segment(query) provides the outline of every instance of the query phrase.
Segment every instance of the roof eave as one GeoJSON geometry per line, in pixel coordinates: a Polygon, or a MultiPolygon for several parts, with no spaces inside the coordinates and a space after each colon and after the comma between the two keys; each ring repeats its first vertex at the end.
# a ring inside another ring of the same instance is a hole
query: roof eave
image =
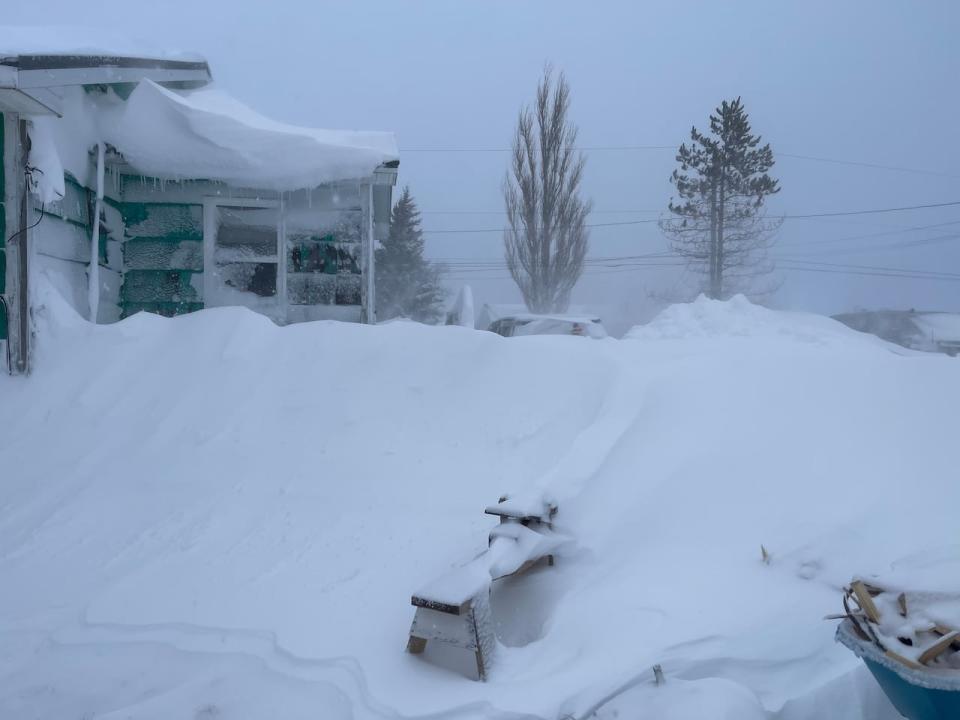
{"type": "Polygon", "coordinates": [[[148,79],[161,84],[176,83],[186,87],[203,87],[213,80],[207,61],[201,60],[170,60],[155,58],[114,56],[108,55],[19,55],[12,57],[0,57],[0,85],[25,90],[68,86],[133,83],[148,79]]]}

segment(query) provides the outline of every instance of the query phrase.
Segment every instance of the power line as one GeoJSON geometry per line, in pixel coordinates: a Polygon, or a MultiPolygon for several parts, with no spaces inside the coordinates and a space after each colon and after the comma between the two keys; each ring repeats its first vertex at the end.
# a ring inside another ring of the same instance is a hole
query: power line
{"type": "Polygon", "coordinates": [[[829,244],[848,241],[893,235],[904,234],[908,232],[933,229],[960,224],[960,220],[950,221],[928,225],[908,227],[885,231],[857,235],[838,238],[831,238],[815,240],[800,240],[778,243],[778,246],[804,246],[824,244],[829,244]]]}
{"type": "Polygon", "coordinates": [[[935,171],[897,166],[893,166],[859,161],[843,160],[813,156],[779,152],[774,157],[781,157],[834,164],[902,172],[957,179],[960,179],[960,175],[956,175],[935,171]]]}
{"type": "Polygon", "coordinates": [[[960,201],[950,201],[952,202],[934,203],[921,205],[865,210],[834,212],[803,214],[780,216],[786,219],[802,219],[822,217],[833,217],[857,215],[876,214],[945,207],[960,205],[960,201]]]}
{"type": "MultiPolygon", "coordinates": [[[[960,201],[945,202],[886,208],[845,211],[798,214],[789,214],[771,217],[770,219],[795,220],[880,214],[958,206],[960,206],[960,201]]],[[[422,230],[423,234],[497,233],[503,232],[506,228],[495,228],[471,229],[462,228],[439,230],[422,230]]],[[[659,218],[602,223],[588,223],[583,226],[589,228],[639,225],[659,222],[659,218]]],[[[564,227],[558,225],[556,229],[564,227]]]]}
{"type": "Polygon", "coordinates": [[[824,267],[879,271],[882,272],[895,272],[900,273],[907,272],[919,275],[932,276],[941,276],[947,278],[960,280],[960,274],[956,273],[939,271],[866,265],[844,264],[814,261],[796,260],[785,258],[781,261],[790,264],[806,265],[824,267]]]}
{"type": "MultiPolygon", "coordinates": [[[[786,158],[837,165],[925,175],[945,178],[960,179],[959,175],[924,169],[853,160],[833,158],[812,155],[782,152],[775,152],[775,158],[786,158]]],[[[438,148],[427,148],[405,148],[402,153],[451,154],[490,153],[512,153],[512,148],[505,147],[469,148],[458,147],[438,148]]],[[[606,145],[604,146],[575,146],[576,150],[587,152],[624,151],[678,150],[679,145],[606,145]]]]}
{"type": "MultiPolygon", "coordinates": [[[[943,279],[960,281],[960,273],[909,268],[838,263],[780,258],[777,266],[786,269],[828,269],[832,271],[843,271],[852,274],[876,273],[883,275],[908,276],[920,279],[943,279]]],[[[663,253],[635,256],[615,256],[596,258],[588,258],[585,273],[596,273],[606,269],[636,268],[674,266],[687,266],[688,262],[675,262],[683,257],[675,253],[663,253]]],[[[452,274],[498,271],[507,266],[504,260],[461,263],[452,274]]]]}
{"type": "MultiPolygon", "coordinates": [[[[507,214],[505,210],[439,210],[437,211],[420,211],[420,215],[495,215],[504,216],[507,214]]],[[[660,213],[663,209],[644,210],[635,209],[631,210],[591,210],[590,214],[605,214],[609,215],[626,214],[641,214],[660,213]]]]}
{"type": "MultiPolygon", "coordinates": [[[[453,147],[439,148],[403,148],[402,153],[511,153],[513,148],[505,147],[479,147],[475,148],[453,147]]],[[[606,146],[574,146],[575,150],[588,152],[597,151],[633,151],[656,150],[678,150],[678,145],[608,145],[606,146]]]]}
{"type": "Polygon", "coordinates": [[[937,276],[919,275],[907,273],[887,273],[871,271],[841,270],[836,270],[820,268],[788,266],[780,268],[789,271],[812,272],[830,274],[855,275],[862,276],[884,277],[910,279],[960,282],[960,277],[943,277],[937,276]]]}

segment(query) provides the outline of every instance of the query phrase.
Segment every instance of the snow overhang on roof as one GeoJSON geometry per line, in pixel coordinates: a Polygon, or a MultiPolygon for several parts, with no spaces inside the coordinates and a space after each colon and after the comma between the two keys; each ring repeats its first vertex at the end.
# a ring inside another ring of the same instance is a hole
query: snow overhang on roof
{"type": "Polygon", "coordinates": [[[234,186],[283,191],[311,188],[332,182],[373,178],[373,182],[392,182],[399,157],[394,135],[387,132],[348,131],[313,129],[283,124],[266,118],[219,90],[207,89],[184,93],[174,92],[149,80],[139,84],[126,101],[105,109],[101,124],[104,140],[115,147],[128,167],[124,171],[170,180],[217,180],[234,186]]]}
{"type": "Polygon", "coordinates": [[[81,85],[112,85],[133,84],[146,80],[188,88],[197,88],[208,84],[212,78],[207,62],[199,56],[148,50],[126,38],[104,38],[96,32],[77,28],[33,27],[0,27],[0,105],[0,110],[28,114],[63,114],[58,88],[81,85]]]}

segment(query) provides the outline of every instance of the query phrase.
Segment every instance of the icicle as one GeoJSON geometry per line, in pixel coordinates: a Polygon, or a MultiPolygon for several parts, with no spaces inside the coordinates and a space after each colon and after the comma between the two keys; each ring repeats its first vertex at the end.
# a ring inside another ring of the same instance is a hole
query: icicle
{"type": "Polygon", "coordinates": [[[96,193],[92,226],[90,265],[88,283],[88,300],[90,312],[90,321],[96,324],[98,315],[100,291],[99,268],[99,253],[100,217],[104,194],[105,150],[103,141],[97,144],[96,193]]]}

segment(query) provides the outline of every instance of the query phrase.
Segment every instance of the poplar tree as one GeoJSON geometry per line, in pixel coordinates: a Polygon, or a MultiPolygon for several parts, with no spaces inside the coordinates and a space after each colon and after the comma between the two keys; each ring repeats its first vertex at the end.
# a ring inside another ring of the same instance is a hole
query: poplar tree
{"type": "Polygon", "coordinates": [[[584,223],[592,205],[579,196],[585,158],[576,148],[577,127],[569,121],[570,88],[563,74],[554,83],[549,66],[539,83],[534,107],[521,109],[512,146],[511,164],[503,188],[508,225],[504,235],[505,257],[510,274],[520,290],[529,310],[536,313],[561,313],[567,310],[572,290],[582,273],[588,246],[588,231],[584,223]]]}

